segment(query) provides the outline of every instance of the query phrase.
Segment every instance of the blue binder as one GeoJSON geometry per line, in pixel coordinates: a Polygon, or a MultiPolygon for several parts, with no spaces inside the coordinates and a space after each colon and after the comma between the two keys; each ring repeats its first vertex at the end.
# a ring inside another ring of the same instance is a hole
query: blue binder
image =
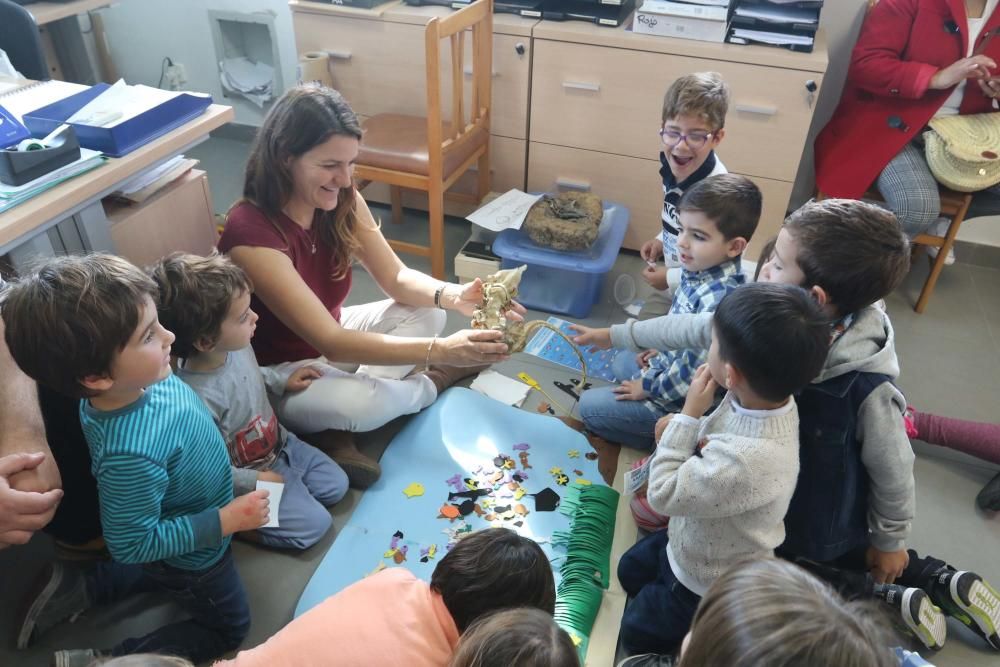
{"type": "MultiPolygon", "coordinates": [[[[175,97],[135,117],[111,127],[96,127],[75,123],[70,124],[75,128],[81,146],[115,157],[120,157],[180,126],[203,113],[212,102],[211,97],[180,93],[175,97]]],[[[45,136],[76,112],[110,87],[107,83],[99,83],[85,90],[24,115],[24,123],[34,136],[45,136]]]]}

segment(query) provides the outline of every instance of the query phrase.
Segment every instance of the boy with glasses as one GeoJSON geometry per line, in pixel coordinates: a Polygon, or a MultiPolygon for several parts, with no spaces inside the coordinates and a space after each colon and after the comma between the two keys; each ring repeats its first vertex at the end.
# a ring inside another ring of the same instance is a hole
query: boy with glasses
{"type": "MultiPolygon", "coordinates": [[[[712,175],[727,173],[727,169],[713,152],[725,135],[724,125],[729,103],[729,87],[716,72],[701,72],[683,76],[672,83],[664,97],[661,128],[659,134],[663,144],[660,157],[664,199],[662,214],[662,233],[644,244],[639,252],[648,265],[642,274],[644,280],[658,290],[667,290],[667,269],[680,266],[677,238],[679,233],[677,205],[684,192],[696,183],[712,175]],[[661,257],[664,261],[664,267],[655,264],[661,257]]],[[[647,301],[641,319],[666,314],[668,305],[663,298],[655,298],[647,301]]]]}

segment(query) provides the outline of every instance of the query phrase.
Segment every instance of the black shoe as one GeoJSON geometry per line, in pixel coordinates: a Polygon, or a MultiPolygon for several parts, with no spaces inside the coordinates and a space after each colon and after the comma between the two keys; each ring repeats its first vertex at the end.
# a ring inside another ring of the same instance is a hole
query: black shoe
{"type": "Polygon", "coordinates": [[[15,646],[19,649],[25,649],[37,638],[66,619],[72,621],[90,606],[84,575],[74,567],[55,561],[45,566],[33,583],[24,601],[15,627],[17,631],[15,646]]]}
{"type": "Polygon", "coordinates": [[[875,595],[897,610],[901,621],[928,649],[936,650],[942,648],[946,638],[947,627],[944,615],[939,607],[934,605],[927,593],[918,588],[910,588],[894,584],[887,584],[875,586],[875,595]]]}
{"type": "Polygon", "coordinates": [[[984,486],[977,496],[976,501],[979,507],[984,510],[1000,511],[1000,472],[993,479],[984,486]]]}
{"type": "Polygon", "coordinates": [[[942,568],[936,572],[926,589],[934,603],[948,615],[958,620],[984,639],[993,649],[1000,650],[1000,637],[997,632],[1000,625],[1000,594],[978,574],[966,571],[957,571],[951,568],[942,568]]]}

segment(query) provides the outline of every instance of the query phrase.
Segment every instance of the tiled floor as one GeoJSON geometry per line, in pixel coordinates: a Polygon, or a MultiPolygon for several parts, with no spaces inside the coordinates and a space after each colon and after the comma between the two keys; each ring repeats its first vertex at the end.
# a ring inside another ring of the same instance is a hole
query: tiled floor
{"type": "MultiPolygon", "coordinates": [[[[984,421],[1000,421],[1000,270],[957,264],[946,269],[926,313],[917,316],[910,307],[928,270],[921,261],[902,288],[887,301],[896,329],[896,342],[902,368],[899,383],[911,403],[928,412],[984,421]]],[[[980,487],[996,473],[998,467],[957,453],[916,442],[916,467],[918,512],[910,544],[922,553],[930,552],[963,569],[971,569],[1000,585],[1000,519],[975,509],[974,498],[980,487]]],[[[335,528],[322,542],[304,553],[293,554],[239,544],[234,545],[241,573],[249,593],[254,621],[246,646],[255,646],[287,622],[308,579],[357,502],[360,494],[354,490],[332,510],[335,528]]],[[[163,602],[137,599],[113,608],[94,611],[47,634],[37,646],[22,653],[13,653],[8,631],[0,643],[0,665],[45,666],[52,648],[103,646],[171,618],[175,611],[163,602]]],[[[32,576],[53,551],[46,536],[37,536],[28,546],[0,551],[0,628],[11,629],[15,607],[32,576]]],[[[209,172],[217,210],[224,211],[239,194],[246,144],[216,139],[195,151],[209,172]]],[[[1000,656],[988,650],[980,640],[952,620],[947,646],[932,659],[939,667],[995,665],[1000,656]]],[[[569,408],[570,397],[552,387],[555,380],[566,382],[572,373],[525,355],[518,355],[496,368],[511,377],[525,369],[569,408]]],[[[606,281],[601,299],[585,323],[600,326],[625,320],[625,315],[611,299],[609,286],[620,272],[637,273],[642,264],[635,256],[622,254],[606,281]]],[[[392,236],[421,235],[426,227],[419,214],[409,214],[406,226],[392,226],[386,209],[374,209],[386,221],[385,232],[392,236]]],[[[349,303],[360,303],[383,297],[365,272],[357,270],[349,303]]],[[[453,257],[468,234],[467,223],[452,219],[447,226],[448,257],[453,257]]],[[[365,447],[371,454],[379,454],[399,426],[398,422],[364,437],[365,447]]],[[[447,334],[465,326],[462,317],[449,313],[447,334]]],[[[428,269],[425,259],[404,258],[411,267],[428,269]]],[[[524,408],[533,411],[541,399],[533,391],[524,408]]],[[[548,315],[531,312],[530,319],[548,315]]]]}

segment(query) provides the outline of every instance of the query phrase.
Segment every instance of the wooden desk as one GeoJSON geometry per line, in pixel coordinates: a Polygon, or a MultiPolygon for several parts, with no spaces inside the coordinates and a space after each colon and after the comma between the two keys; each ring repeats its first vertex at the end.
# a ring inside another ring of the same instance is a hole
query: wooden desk
{"type": "Polygon", "coordinates": [[[105,165],[63,183],[5,212],[0,215],[0,254],[8,253],[15,266],[37,255],[50,255],[60,250],[52,242],[47,232],[58,224],[62,235],[62,222],[72,219],[79,234],[78,244],[67,243],[67,249],[113,251],[114,247],[100,200],[117,189],[120,184],[148,168],[160,163],[204,141],[210,132],[232,120],[235,114],[231,106],[211,105],[201,116],[121,158],[110,158],[105,165]]]}
{"type": "Polygon", "coordinates": [[[66,18],[89,12],[110,5],[112,0],[78,0],[74,2],[59,3],[55,2],[43,2],[31,3],[23,6],[35,19],[36,23],[40,26],[66,18]]]}

